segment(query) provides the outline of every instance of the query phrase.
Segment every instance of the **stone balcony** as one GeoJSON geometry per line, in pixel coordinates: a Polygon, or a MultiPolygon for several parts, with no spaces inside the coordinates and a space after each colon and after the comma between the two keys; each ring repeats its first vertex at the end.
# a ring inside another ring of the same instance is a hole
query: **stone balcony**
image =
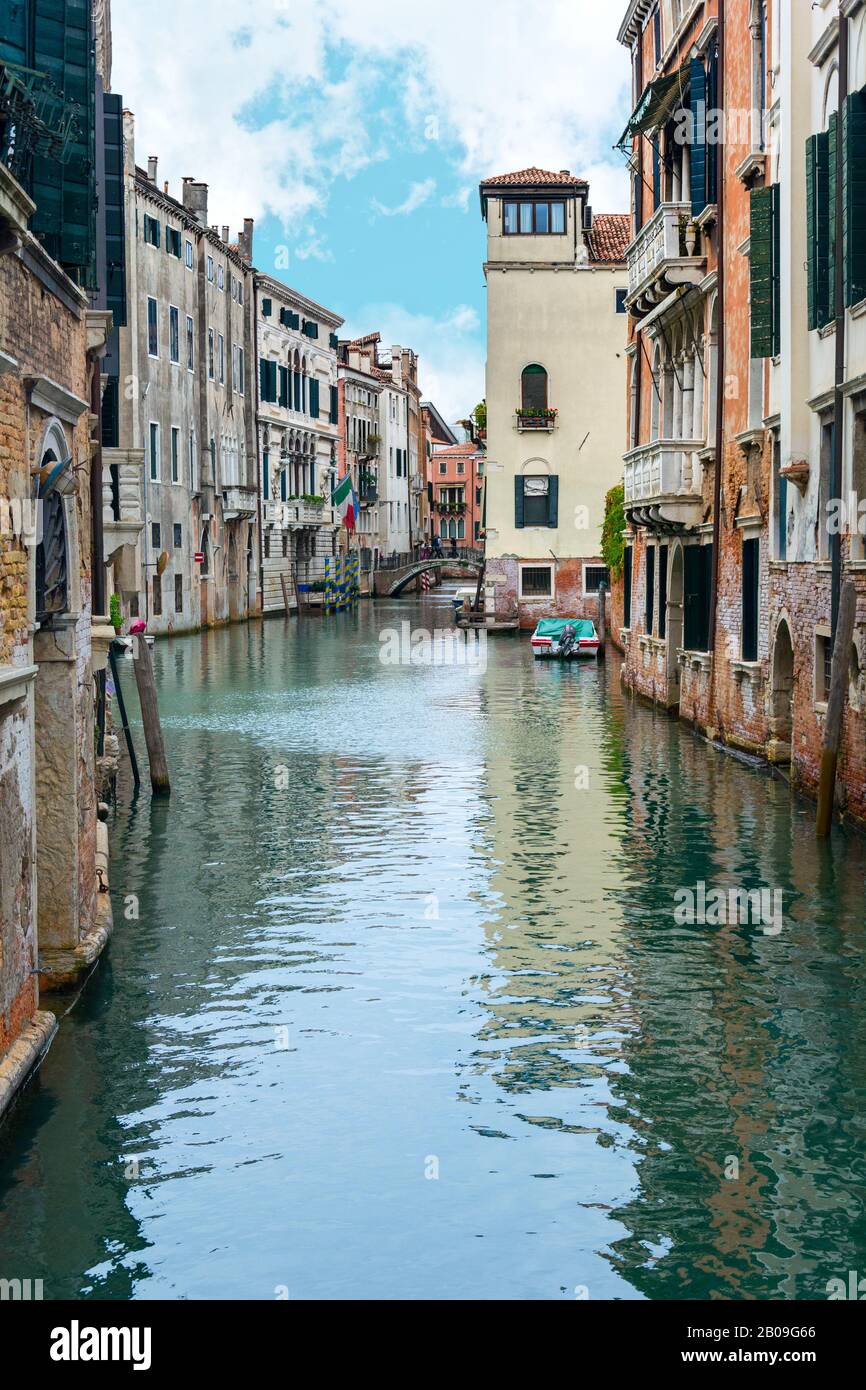
{"type": "Polygon", "coordinates": [[[227,521],[253,517],[256,511],[257,497],[257,490],[254,485],[244,484],[233,484],[222,487],[223,511],[223,520],[227,521]]]}
{"type": "Polygon", "coordinates": [[[103,452],[103,518],[104,552],[107,560],[124,546],[134,547],[144,526],[144,508],[143,485],[145,458],[144,449],[132,450],[105,448],[103,452]]]}
{"type": "Polygon", "coordinates": [[[296,529],[306,527],[331,526],[336,524],[333,507],[325,504],[317,505],[298,499],[292,499],[285,501],[269,501],[264,504],[265,524],[283,529],[296,529]]]}
{"type": "Polygon", "coordinates": [[[690,204],[685,203],[669,203],[661,205],[637,235],[627,251],[629,282],[627,302],[632,314],[642,319],[676,289],[685,285],[700,283],[706,273],[706,258],[701,253],[701,233],[692,220],[690,204]]]}
{"type": "Polygon", "coordinates": [[[675,532],[699,525],[703,518],[704,504],[702,494],[703,471],[701,454],[705,447],[704,441],[657,440],[631,451],[625,457],[624,498],[626,515],[630,523],[660,532],[675,532]]]}

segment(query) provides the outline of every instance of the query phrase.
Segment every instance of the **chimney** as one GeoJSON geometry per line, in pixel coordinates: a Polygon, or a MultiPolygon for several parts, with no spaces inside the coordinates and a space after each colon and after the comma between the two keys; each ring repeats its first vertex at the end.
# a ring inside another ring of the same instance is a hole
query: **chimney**
{"type": "Polygon", "coordinates": [[[391,374],[393,380],[398,386],[401,382],[402,356],[402,348],[398,345],[392,345],[391,352],[391,374]]]}
{"type": "Polygon", "coordinates": [[[243,224],[243,230],[238,237],[240,255],[247,262],[251,264],[253,259],[252,249],[253,245],[253,230],[254,224],[253,219],[245,218],[243,224]]]}
{"type": "Polygon", "coordinates": [[[222,241],[227,244],[229,241],[229,234],[230,230],[228,225],[223,225],[221,231],[222,229],[222,241]]]}
{"type": "Polygon", "coordinates": [[[164,181],[163,190],[165,195],[168,196],[169,194],[169,180],[164,181]]]}
{"type": "Polygon", "coordinates": [[[185,176],[183,182],[182,202],[184,206],[201,225],[207,225],[208,184],[196,181],[193,177],[185,176]]]}
{"type": "Polygon", "coordinates": [[[558,172],[562,175],[570,177],[572,172],[568,169],[562,169],[558,172]]]}
{"type": "Polygon", "coordinates": [[[147,167],[148,177],[151,182],[156,184],[157,180],[158,158],[157,156],[149,156],[147,162],[147,167]]]}

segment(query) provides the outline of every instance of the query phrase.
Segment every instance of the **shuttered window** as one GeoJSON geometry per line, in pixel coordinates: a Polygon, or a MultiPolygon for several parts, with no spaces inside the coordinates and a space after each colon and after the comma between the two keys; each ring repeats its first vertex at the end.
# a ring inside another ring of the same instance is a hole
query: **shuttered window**
{"type": "Polygon", "coordinates": [[[320,412],[320,385],[318,379],[311,379],[309,383],[309,413],[314,419],[318,420],[320,412]]]}
{"type": "Polygon", "coordinates": [[[850,95],[843,108],[843,135],[845,146],[845,182],[843,208],[843,240],[845,263],[845,302],[849,307],[866,298],[866,88],[850,95]]]}
{"type": "MultiPolygon", "coordinates": [[[[705,152],[706,161],[707,203],[713,205],[717,203],[718,193],[718,170],[720,145],[717,140],[707,146],[705,152]]],[[[706,93],[707,111],[714,112],[718,109],[718,47],[714,46],[707,67],[706,93]]]]}
{"type": "Polygon", "coordinates": [[[556,528],[558,524],[558,475],[532,476],[519,475],[515,479],[515,528],[520,529],[527,527],[539,527],[556,528]]]}
{"type": "Polygon", "coordinates": [[[668,563],[669,549],[665,544],[658,549],[658,584],[659,590],[658,613],[658,636],[663,640],[666,636],[668,563]]]}
{"type": "Polygon", "coordinates": [[[329,418],[331,424],[338,424],[338,388],[332,385],[330,388],[330,405],[329,418]]]}
{"type": "Polygon", "coordinates": [[[690,185],[692,216],[697,217],[703,212],[707,204],[707,153],[706,140],[707,86],[705,70],[701,59],[693,59],[690,66],[690,98],[692,133],[692,141],[690,153],[690,185]]]}
{"type": "Polygon", "coordinates": [[[260,388],[262,401],[269,403],[277,403],[277,362],[260,359],[260,388]]]}
{"type": "Polygon", "coordinates": [[[632,546],[625,546],[623,556],[623,597],[624,611],[623,622],[625,628],[631,628],[632,586],[632,570],[633,550],[632,546]]]}
{"type": "Polygon", "coordinates": [[[662,199],[661,161],[658,138],[657,136],[652,142],[653,160],[653,202],[654,210],[657,210],[661,203],[662,199]]]}
{"type": "Polygon", "coordinates": [[[808,137],[806,149],[806,157],[808,325],[810,331],[824,327],[834,316],[833,305],[833,287],[829,279],[831,215],[830,203],[829,132],[808,137]]]}
{"type": "Polygon", "coordinates": [[[270,500],[270,481],[269,452],[264,449],[262,459],[262,496],[265,501],[270,500]]]}
{"type": "Polygon", "coordinates": [[[279,366],[279,405],[284,408],[289,408],[289,373],[287,367],[279,366]]]}
{"type": "Polygon", "coordinates": [[[684,645],[686,650],[704,652],[708,650],[709,639],[710,598],[713,549],[712,545],[691,545],[684,548],[684,645]]]}
{"type": "Polygon", "coordinates": [[[759,579],[760,542],[757,538],[743,541],[742,574],[742,660],[749,662],[756,662],[758,658],[759,579]]]}
{"type": "Polygon", "coordinates": [[[779,185],[775,184],[769,187],[753,190],[751,196],[750,286],[751,296],[751,358],[756,359],[778,356],[780,349],[780,253],[779,185]]]}
{"type": "Polygon", "coordinates": [[[652,636],[654,623],[655,573],[656,550],[654,546],[648,546],[646,552],[646,581],[645,604],[645,632],[652,636]]]}

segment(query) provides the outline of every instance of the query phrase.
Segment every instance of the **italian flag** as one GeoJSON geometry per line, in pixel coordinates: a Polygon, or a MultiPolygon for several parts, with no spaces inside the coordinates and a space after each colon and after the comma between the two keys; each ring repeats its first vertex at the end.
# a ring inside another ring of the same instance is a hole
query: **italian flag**
{"type": "Polygon", "coordinates": [[[357,517],[357,502],[352,485],[351,476],[348,472],[345,477],[339,481],[332,495],[332,504],[338,514],[340,522],[344,524],[349,532],[354,531],[357,517]]]}

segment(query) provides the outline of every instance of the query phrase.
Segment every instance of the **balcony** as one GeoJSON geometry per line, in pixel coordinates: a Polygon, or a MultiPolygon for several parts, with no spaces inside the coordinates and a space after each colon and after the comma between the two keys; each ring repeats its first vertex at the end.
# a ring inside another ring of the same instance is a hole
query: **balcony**
{"type": "Polygon", "coordinates": [[[531,411],[520,407],[515,413],[516,419],[516,426],[519,432],[542,432],[551,433],[556,427],[557,410],[552,408],[536,411],[531,411]]]}
{"type": "Polygon", "coordinates": [[[129,450],[105,448],[103,452],[103,528],[105,561],[107,561],[124,546],[135,547],[144,525],[143,481],[145,460],[143,450],[129,450]]]}
{"type": "Polygon", "coordinates": [[[358,499],[361,506],[369,505],[378,502],[378,479],[376,471],[366,471],[362,469],[359,474],[358,499]]]}
{"type": "Polygon", "coordinates": [[[699,525],[703,519],[702,472],[701,454],[705,447],[704,441],[658,440],[635,449],[625,456],[625,476],[624,483],[626,516],[631,524],[660,532],[675,532],[699,525]]]}
{"type": "Polygon", "coordinates": [[[223,520],[228,521],[251,517],[255,514],[257,492],[255,486],[231,484],[222,488],[223,508],[223,520]]]}
{"type": "Polygon", "coordinates": [[[635,238],[627,252],[629,278],[628,305],[635,317],[642,318],[680,286],[699,284],[706,272],[706,258],[701,253],[701,233],[692,220],[690,203],[669,203],[661,205],[635,238]]]}
{"type": "Polygon", "coordinates": [[[286,501],[269,501],[264,504],[264,517],[266,524],[283,529],[293,529],[307,527],[315,527],[335,524],[334,519],[334,510],[330,505],[313,503],[302,499],[294,498],[286,501]]]}
{"type": "Polygon", "coordinates": [[[410,475],[410,485],[412,493],[420,494],[426,491],[426,481],[422,474],[416,472],[410,475]]]}

